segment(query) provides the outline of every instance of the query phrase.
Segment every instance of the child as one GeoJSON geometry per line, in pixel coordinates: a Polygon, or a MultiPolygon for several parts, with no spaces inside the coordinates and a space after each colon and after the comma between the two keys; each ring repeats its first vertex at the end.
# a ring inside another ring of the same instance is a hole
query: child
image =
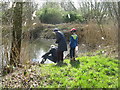
{"type": "Polygon", "coordinates": [[[75,61],[75,50],[78,49],[78,36],[76,34],[76,29],[74,28],[73,27],[70,31],[72,35],[70,37],[70,60],[75,61]]]}
{"type": "Polygon", "coordinates": [[[47,59],[48,59],[54,62],[55,64],[57,61],[57,47],[55,45],[51,45],[51,47],[49,51],[41,57],[44,59],[42,59],[41,64],[43,64],[46,60],[47,59]]]}

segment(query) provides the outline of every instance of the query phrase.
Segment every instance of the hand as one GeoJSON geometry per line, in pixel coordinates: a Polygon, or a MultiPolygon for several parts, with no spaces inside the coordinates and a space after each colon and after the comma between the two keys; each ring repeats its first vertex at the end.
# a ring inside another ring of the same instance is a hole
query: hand
{"type": "Polygon", "coordinates": [[[42,58],[45,58],[45,55],[43,55],[42,58]]]}

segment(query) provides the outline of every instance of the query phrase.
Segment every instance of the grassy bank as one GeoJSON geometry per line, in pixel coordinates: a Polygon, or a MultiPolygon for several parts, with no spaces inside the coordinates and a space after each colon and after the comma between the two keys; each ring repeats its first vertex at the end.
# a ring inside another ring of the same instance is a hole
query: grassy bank
{"type": "Polygon", "coordinates": [[[33,87],[42,88],[118,88],[118,60],[100,56],[82,56],[84,57],[80,57],[76,58],[77,61],[70,62],[68,59],[64,60],[64,62],[62,65],[61,63],[56,65],[57,64],[47,64],[37,65],[33,65],[27,70],[27,74],[25,74],[25,71],[20,71],[16,73],[11,74],[13,75],[6,76],[3,81],[3,87],[30,87],[35,88],[33,87]]]}
{"type": "Polygon", "coordinates": [[[42,72],[41,74],[43,77],[47,75],[49,77],[47,78],[42,80],[41,85],[38,87],[45,87],[52,88],[57,87],[55,88],[68,87],[73,88],[77,87],[82,88],[114,88],[118,87],[118,64],[117,66],[118,61],[114,59],[107,58],[98,56],[95,56],[91,57],[78,57],[76,62],[71,62],[68,60],[67,59],[63,62],[67,63],[62,65],[57,65],[55,66],[51,64],[52,65],[43,65],[41,68],[42,72]]]}

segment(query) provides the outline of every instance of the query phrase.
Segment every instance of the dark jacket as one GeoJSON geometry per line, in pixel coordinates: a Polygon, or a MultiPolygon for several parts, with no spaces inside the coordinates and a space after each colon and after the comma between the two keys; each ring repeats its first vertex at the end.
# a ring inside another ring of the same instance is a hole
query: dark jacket
{"type": "Polygon", "coordinates": [[[76,34],[72,34],[70,38],[70,48],[76,48],[74,47],[78,46],[78,36],[76,34]]]}
{"type": "Polygon", "coordinates": [[[58,51],[67,51],[67,45],[65,37],[63,33],[59,31],[57,31],[56,34],[56,42],[58,45],[58,51]]]}
{"type": "Polygon", "coordinates": [[[55,62],[57,59],[57,47],[53,48],[50,48],[50,49],[47,53],[42,56],[42,58],[47,59],[49,59],[50,54],[51,56],[50,60],[51,59],[53,59],[55,62]]]}

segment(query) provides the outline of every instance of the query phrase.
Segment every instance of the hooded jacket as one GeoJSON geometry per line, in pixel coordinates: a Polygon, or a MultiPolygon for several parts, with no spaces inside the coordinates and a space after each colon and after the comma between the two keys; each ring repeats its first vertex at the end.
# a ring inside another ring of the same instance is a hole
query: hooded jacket
{"type": "Polygon", "coordinates": [[[67,45],[65,37],[63,33],[59,31],[57,31],[56,34],[56,42],[58,45],[58,51],[67,51],[67,45]]]}
{"type": "Polygon", "coordinates": [[[70,38],[70,48],[76,48],[74,47],[78,46],[78,36],[76,34],[72,34],[70,38]]]}

